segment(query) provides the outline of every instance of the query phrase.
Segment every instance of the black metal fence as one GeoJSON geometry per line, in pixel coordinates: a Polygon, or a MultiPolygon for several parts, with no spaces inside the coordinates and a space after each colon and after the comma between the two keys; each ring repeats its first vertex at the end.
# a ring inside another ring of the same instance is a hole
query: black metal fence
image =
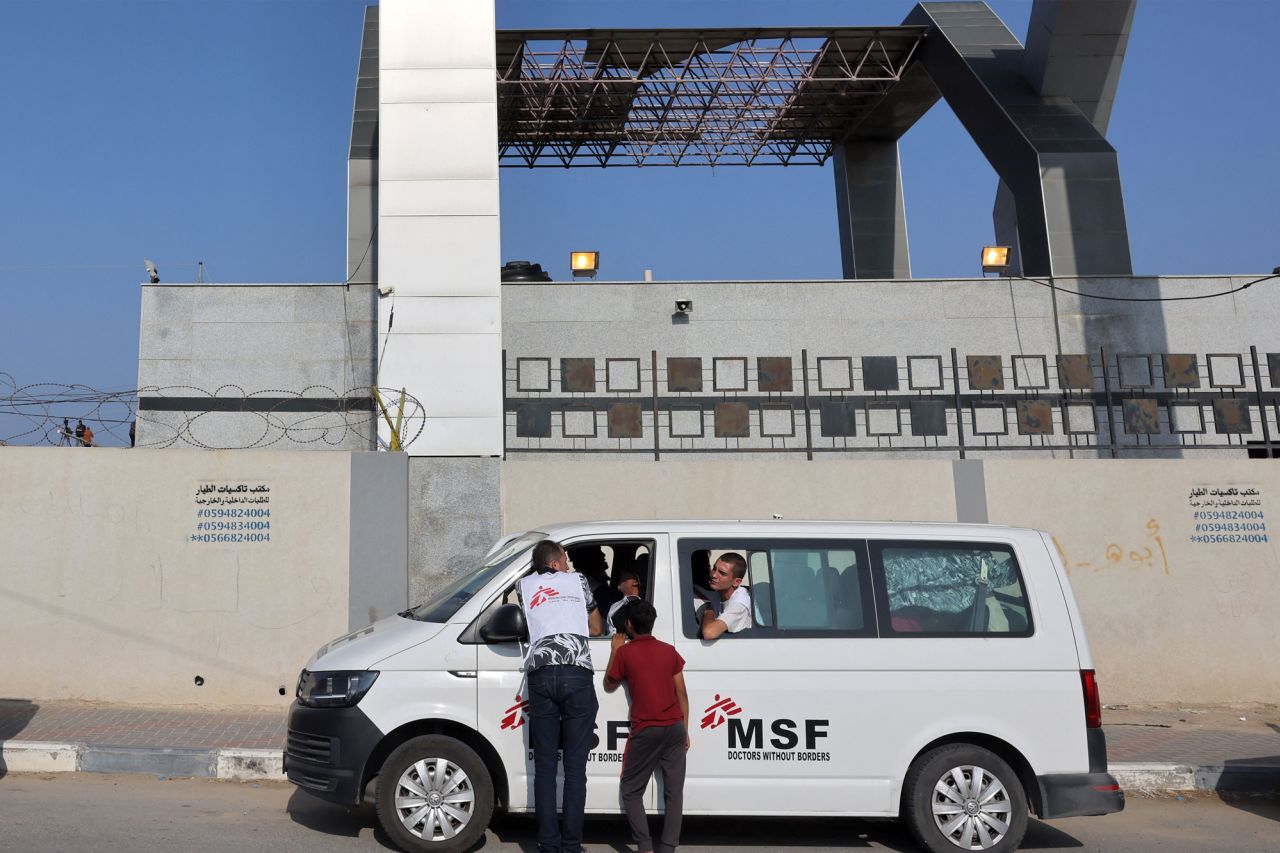
{"type": "Polygon", "coordinates": [[[1271,456],[1280,413],[1280,353],[1259,354],[1254,346],[1246,353],[1155,353],[1099,351],[1069,354],[965,355],[848,356],[800,352],[799,356],[668,356],[659,354],[559,358],[504,354],[505,450],[507,454],[578,452],[667,454],[676,453],[805,453],[808,459],[823,453],[968,453],[1079,450],[1102,456],[1184,455],[1188,451],[1238,451],[1271,456]]]}

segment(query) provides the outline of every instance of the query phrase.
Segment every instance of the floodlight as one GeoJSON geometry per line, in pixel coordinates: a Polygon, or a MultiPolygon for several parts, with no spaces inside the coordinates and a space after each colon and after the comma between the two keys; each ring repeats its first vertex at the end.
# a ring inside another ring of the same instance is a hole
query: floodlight
{"type": "Polygon", "coordinates": [[[999,273],[1003,272],[1008,268],[1010,247],[1004,246],[985,246],[981,252],[982,270],[984,274],[992,272],[999,273]]]}
{"type": "Polygon", "coordinates": [[[599,252],[593,251],[580,251],[571,253],[571,269],[574,277],[582,277],[595,278],[599,268],[599,252]]]}
{"type": "Polygon", "coordinates": [[[144,267],[148,275],[150,283],[159,283],[160,281],[158,271],[154,263],[149,259],[144,258],[144,267]]]}

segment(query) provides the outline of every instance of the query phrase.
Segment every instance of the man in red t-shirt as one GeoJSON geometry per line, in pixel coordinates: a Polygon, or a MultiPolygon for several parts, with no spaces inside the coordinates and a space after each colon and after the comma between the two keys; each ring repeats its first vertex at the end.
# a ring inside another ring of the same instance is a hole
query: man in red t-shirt
{"type": "Polygon", "coordinates": [[[686,752],[690,744],[688,732],[689,704],[682,671],[685,663],[674,647],[651,636],[657,612],[652,604],[639,599],[626,606],[626,631],[614,635],[611,641],[611,654],[604,681],[605,692],[613,692],[625,681],[630,695],[630,730],[620,780],[621,798],[639,853],[654,853],[642,796],[655,769],[661,769],[664,786],[664,820],[661,840],[656,849],[657,853],[672,853],[678,844],[682,818],[686,752]]]}

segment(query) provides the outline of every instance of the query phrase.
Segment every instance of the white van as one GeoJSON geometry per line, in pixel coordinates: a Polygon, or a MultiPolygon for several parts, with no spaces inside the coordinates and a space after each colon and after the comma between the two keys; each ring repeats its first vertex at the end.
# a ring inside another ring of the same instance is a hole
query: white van
{"type": "MultiPolygon", "coordinates": [[[[305,664],[289,719],[285,768],[290,781],[318,797],[342,804],[358,803],[374,777],[379,818],[389,836],[407,850],[461,851],[477,841],[496,808],[525,813],[533,809],[533,768],[524,715],[522,617],[515,603],[514,584],[531,570],[530,549],[544,537],[563,543],[573,560],[602,562],[613,575],[631,568],[659,614],[653,636],[673,644],[684,659],[692,722],[684,803],[686,814],[902,817],[926,849],[1015,850],[1026,828],[1028,808],[1044,819],[1121,811],[1124,796],[1108,770],[1092,657],[1062,563],[1047,533],[987,525],[765,521],[618,521],[558,525],[502,540],[479,568],[415,608],[328,643],[305,664]],[[699,639],[695,610],[713,556],[736,551],[747,560],[754,626],[711,642],[699,639]]],[[[600,689],[610,647],[604,637],[590,642],[601,704],[588,766],[587,813],[620,813],[619,776],[628,727],[627,697],[600,689]]],[[[663,798],[651,783],[645,808],[658,812],[663,798]]]]}

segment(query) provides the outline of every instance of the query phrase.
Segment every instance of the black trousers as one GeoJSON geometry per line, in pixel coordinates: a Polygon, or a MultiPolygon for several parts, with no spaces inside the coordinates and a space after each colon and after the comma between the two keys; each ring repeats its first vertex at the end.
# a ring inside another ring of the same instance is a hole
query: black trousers
{"type": "Polygon", "coordinates": [[[645,728],[629,737],[620,782],[621,798],[639,853],[673,853],[678,845],[682,822],[683,792],[686,768],[686,729],[683,721],[667,726],[645,728]],[[660,843],[654,848],[643,803],[644,791],[656,768],[662,771],[665,811],[660,843]]]}

